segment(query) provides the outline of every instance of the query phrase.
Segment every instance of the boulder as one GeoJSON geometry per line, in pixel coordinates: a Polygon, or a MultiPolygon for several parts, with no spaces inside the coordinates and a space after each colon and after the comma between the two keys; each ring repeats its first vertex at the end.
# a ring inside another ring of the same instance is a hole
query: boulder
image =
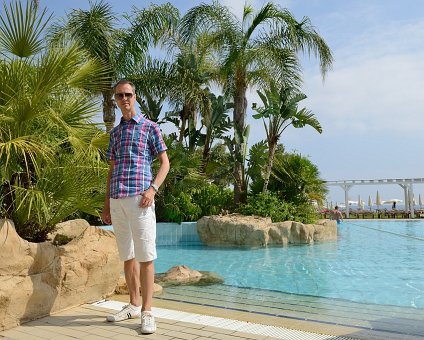
{"type": "Polygon", "coordinates": [[[86,220],[82,219],[74,219],[76,220],[71,220],[59,223],[55,226],[55,231],[49,234],[48,237],[52,241],[56,235],[61,234],[59,235],[64,235],[72,239],[80,235],[86,228],[90,227],[90,225],[86,220]]]}
{"type": "Polygon", "coordinates": [[[265,218],[253,216],[247,216],[235,214],[229,214],[231,215],[219,216],[203,216],[197,223],[197,231],[202,242],[209,245],[267,245],[269,240],[268,230],[272,222],[270,218],[265,218]]]}
{"type": "Polygon", "coordinates": [[[165,273],[160,273],[156,274],[155,278],[155,282],[159,283],[163,286],[182,285],[210,285],[219,283],[223,283],[224,281],[220,276],[215,273],[194,270],[185,265],[181,265],[179,266],[175,266],[171,268],[165,273]]]}
{"type": "Polygon", "coordinates": [[[197,230],[200,238],[203,243],[209,245],[232,246],[260,246],[277,245],[286,246],[290,244],[311,244],[315,242],[333,241],[337,240],[337,226],[335,221],[323,220],[318,221],[317,224],[303,224],[299,222],[291,221],[272,223],[271,219],[257,216],[247,216],[236,214],[225,215],[203,216],[197,223],[197,230]]]}
{"type": "MultiPolygon", "coordinates": [[[[115,294],[122,295],[128,295],[129,293],[127,285],[124,276],[121,276],[115,289],[115,294]]],[[[156,283],[154,283],[154,296],[159,295],[163,293],[163,289],[162,286],[156,283]]],[[[140,294],[141,292],[141,286],[140,288],[140,294]]]]}
{"type": "Polygon", "coordinates": [[[67,308],[99,300],[113,294],[122,268],[119,258],[114,233],[96,227],[86,226],[66,245],[56,246],[50,242],[32,243],[22,239],[16,232],[12,221],[2,219],[0,223],[0,330],[14,327],[23,322],[29,321],[67,308]]]}

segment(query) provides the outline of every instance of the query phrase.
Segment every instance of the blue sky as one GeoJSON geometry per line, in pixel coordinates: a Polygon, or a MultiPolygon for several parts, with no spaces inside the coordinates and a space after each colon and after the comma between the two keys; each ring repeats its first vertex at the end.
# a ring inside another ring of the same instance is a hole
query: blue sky
{"type": "MultiPolygon", "coordinates": [[[[304,84],[303,91],[309,98],[302,103],[314,113],[324,129],[321,135],[310,128],[298,129],[287,129],[281,141],[289,151],[296,151],[310,158],[318,167],[324,180],[406,178],[424,178],[424,159],[422,152],[424,141],[423,127],[424,99],[424,0],[286,0],[288,1],[273,1],[290,10],[299,21],[304,15],[309,17],[312,23],[329,45],[334,55],[333,70],[328,73],[323,83],[316,60],[304,58],[304,84]]],[[[377,189],[382,199],[398,198],[403,199],[403,190],[397,185],[385,185],[380,187],[357,186],[350,189],[350,199],[357,200],[359,193],[365,201],[370,194],[374,201],[377,189]]],[[[44,6],[58,18],[73,8],[89,8],[88,1],[78,0],[71,1],[40,0],[40,7],[44,6]]],[[[133,6],[140,8],[148,6],[151,1],[124,1],[108,0],[117,14],[129,12],[133,6]]],[[[250,145],[265,137],[261,122],[249,119],[248,123],[252,124],[250,145]]],[[[239,17],[245,1],[227,0],[221,2],[230,6],[239,17]]],[[[332,187],[328,199],[334,202],[344,200],[344,193],[341,189],[332,187]]],[[[201,1],[170,1],[184,12],[201,1]]],[[[420,192],[424,198],[424,185],[415,185],[414,191],[416,198],[420,192]]],[[[249,93],[249,102],[260,102],[253,91],[249,93]]],[[[258,10],[265,1],[249,1],[258,10]]]]}

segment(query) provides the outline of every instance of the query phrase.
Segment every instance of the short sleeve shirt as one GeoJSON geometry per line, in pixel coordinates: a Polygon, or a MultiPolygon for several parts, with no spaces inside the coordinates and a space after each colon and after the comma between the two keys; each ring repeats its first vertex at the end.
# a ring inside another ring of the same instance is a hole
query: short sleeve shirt
{"type": "Polygon", "coordinates": [[[128,121],[121,119],[120,124],[111,130],[109,145],[107,153],[107,159],[114,162],[114,166],[112,170],[110,182],[110,198],[119,198],[138,195],[149,188],[153,179],[152,168],[152,163],[157,154],[167,149],[162,137],[160,130],[157,124],[139,115],[133,117],[128,121]]]}

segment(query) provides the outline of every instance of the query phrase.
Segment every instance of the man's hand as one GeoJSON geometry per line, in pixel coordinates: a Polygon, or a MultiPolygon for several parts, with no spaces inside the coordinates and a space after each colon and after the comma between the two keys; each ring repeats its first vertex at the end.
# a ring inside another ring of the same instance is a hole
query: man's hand
{"type": "Polygon", "coordinates": [[[153,187],[149,187],[148,189],[141,194],[141,197],[139,205],[140,208],[144,208],[149,207],[154,203],[154,199],[156,192],[153,187]]]}
{"type": "Polygon", "coordinates": [[[110,212],[110,207],[105,206],[103,209],[102,214],[102,220],[106,225],[110,225],[112,224],[110,212]]]}

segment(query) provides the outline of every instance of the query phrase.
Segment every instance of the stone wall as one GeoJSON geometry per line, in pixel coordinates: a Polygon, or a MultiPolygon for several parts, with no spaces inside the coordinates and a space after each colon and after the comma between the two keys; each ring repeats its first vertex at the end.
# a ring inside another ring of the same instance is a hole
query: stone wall
{"type": "Polygon", "coordinates": [[[92,227],[84,220],[76,220],[60,225],[60,232],[66,234],[66,230],[73,230],[68,236],[75,237],[68,244],[61,246],[55,246],[51,242],[33,243],[24,240],[17,234],[12,221],[8,220],[0,220],[0,330],[14,327],[23,322],[31,320],[68,308],[86,303],[97,301],[113,293],[117,284],[122,269],[122,265],[119,260],[114,233],[96,227],[92,227]]]}
{"type": "Polygon", "coordinates": [[[304,224],[292,221],[273,223],[270,218],[266,218],[254,216],[247,216],[236,214],[220,215],[202,217],[197,223],[197,228],[201,241],[208,245],[264,246],[273,245],[277,245],[286,246],[290,244],[310,244],[317,242],[333,241],[337,240],[337,226],[335,221],[325,220],[321,220],[316,224],[304,224]]]}

